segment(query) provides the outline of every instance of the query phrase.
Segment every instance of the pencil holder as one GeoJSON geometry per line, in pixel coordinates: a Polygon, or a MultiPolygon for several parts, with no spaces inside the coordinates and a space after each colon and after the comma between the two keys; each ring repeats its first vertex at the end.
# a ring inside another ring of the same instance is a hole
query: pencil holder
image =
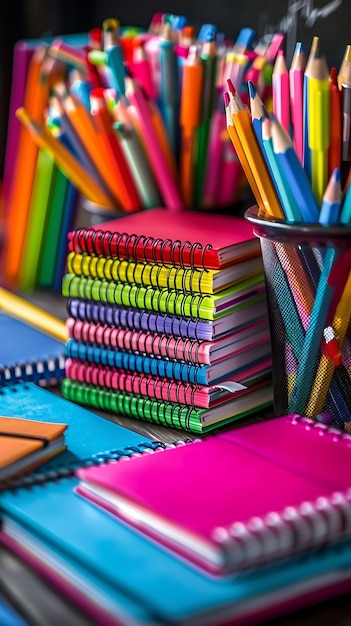
{"type": "Polygon", "coordinates": [[[252,223],[255,235],[260,238],[266,285],[272,348],[274,408],[276,414],[299,413],[351,433],[351,277],[351,229],[345,226],[325,226],[312,224],[288,223],[261,215],[255,206],[246,211],[245,218],[252,223]]]}

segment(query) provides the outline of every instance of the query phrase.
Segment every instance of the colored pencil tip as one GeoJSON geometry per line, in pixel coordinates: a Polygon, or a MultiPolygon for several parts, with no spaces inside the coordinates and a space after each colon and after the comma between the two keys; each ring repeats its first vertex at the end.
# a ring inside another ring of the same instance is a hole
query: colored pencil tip
{"type": "Polygon", "coordinates": [[[223,95],[225,106],[227,107],[229,104],[230,99],[229,98],[229,94],[226,92],[224,92],[223,95]]]}
{"type": "Polygon", "coordinates": [[[341,181],[341,173],[339,168],[335,168],[333,171],[332,175],[335,182],[338,183],[341,181]]]}
{"type": "Polygon", "coordinates": [[[228,81],[227,82],[230,93],[234,96],[236,92],[235,88],[230,78],[226,80],[228,81]]]}
{"type": "Polygon", "coordinates": [[[254,99],[256,95],[256,90],[252,82],[249,79],[248,84],[249,95],[251,99],[254,99]]]}

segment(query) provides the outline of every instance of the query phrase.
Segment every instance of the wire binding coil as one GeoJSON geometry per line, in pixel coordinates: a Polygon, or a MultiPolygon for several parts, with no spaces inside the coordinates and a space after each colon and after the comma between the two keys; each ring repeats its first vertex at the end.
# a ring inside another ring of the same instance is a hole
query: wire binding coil
{"type": "Polygon", "coordinates": [[[150,261],[155,263],[159,262],[195,268],[200,267],[206,270],[206,253],[214,249],[211,244],[204,245],[199,242],[194,242],[157,238],[149,236],[124,233],[116,233],[89,228],[82,228],[74,231],[71,240],[71,247],[76,251],[116,258],[150,261]],[[142,249],[142,254],[138,253],[142,249]]]}
{"type": "Polygon", "coordinates": [[[62,356],[49,357],[47,360],[39,361],[35,361],[20,363],[16,363],[12,365],[8,365],[0,368],[0,388],[11,384],[22,382],[31,382],[45,384],[51,383],[53,379],[59,381],[63,378],[65,371],[65,358],[63,354],[62,356]]]}
{"type": "Polygon", "coordinates": [[[64,465],[59,464],[50,469],[38,470],[22,476],[10,478],[0,482],[0,491],[8,490],[15,491],[21,488],[31,488],[37,485],[43,485],[48,482],[52,482],[72,477],[77,469],[105,464],[111,462],[125,460],[129,460],[135,457],[160,451],[191,443],[196,440],[190,439],[176,441],[172,443],[164,443],[160,441],[142,442],[134,446],[127,446],[121,449],[114,449],[97,453],[88,458],[71,462],[64,465]]]}

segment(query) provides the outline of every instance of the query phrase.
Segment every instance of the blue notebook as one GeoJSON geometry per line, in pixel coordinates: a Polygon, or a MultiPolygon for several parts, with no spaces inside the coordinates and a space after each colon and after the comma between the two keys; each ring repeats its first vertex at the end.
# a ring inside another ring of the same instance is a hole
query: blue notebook
{"type": "Polygon", "coordinates": [[[351,586],[351,542],[344,541],[327,549],[286,560],[277,565],[218,580],[177,559],[154,543],[74,493],[78,480],[69,472],[73,465],[96,462],[99,458],[127,456],[156,446],[150,440],[110,422],[35,385],[17,385],[16,391],[5,388],[2,395],[3,414],[24,416],[30,414],[49,420],[62,420],[69,424],[67,435],[68,451],[45,466],[53,471],[41,480],[39,472],[31,477],[32,484],[3,492],[0,496],[0,514],[2,518],[2,539],[33,566],[99,623],[109,626],[120,624],[156,624],[167,623],[187,625],[219,624],[227,620],[234,624],[254,623],[344,591],[351,586]]]}
{"type": "Polygon", "coordinates": [[[58,383],[63,378],[65,361],[63,342],[53,336],[47,331],[34,326],[29,322],[23,321],[8,313],[0,311],[0,334],[1,338],[0,355],[0,388],[5,384],[21,381],[31,381],[47,386],[58,383]]]}

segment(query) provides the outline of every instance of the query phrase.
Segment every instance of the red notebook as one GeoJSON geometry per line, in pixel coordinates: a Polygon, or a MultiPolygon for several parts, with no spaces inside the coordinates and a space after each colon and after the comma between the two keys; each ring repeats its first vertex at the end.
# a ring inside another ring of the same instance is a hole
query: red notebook
{"type": "Polygon", "coordinates": [[[259,240],[254,236],[252,227],[243,217],[201,213],[189,211],[174,213],[158,208],[116,219],[93,226],[78,229],[70,232],[68,236],[68,247],[70,251],[122,258],[129,258],[139,261],[160,262],[166,264],[217,269],[259,254],[260,250],[259,240]]]}
{"type": "Polygon", "coordinates": [[[214,574],[232,574],[244,569],[260,566],[331,543],[351,534],[351,476],[347,470],[351,465],[351,436],[295,414],[264,421],[151,454],[146,454],[129,461],[77,470],[80,481],[77,492],[189,561],[214,574]]]}

